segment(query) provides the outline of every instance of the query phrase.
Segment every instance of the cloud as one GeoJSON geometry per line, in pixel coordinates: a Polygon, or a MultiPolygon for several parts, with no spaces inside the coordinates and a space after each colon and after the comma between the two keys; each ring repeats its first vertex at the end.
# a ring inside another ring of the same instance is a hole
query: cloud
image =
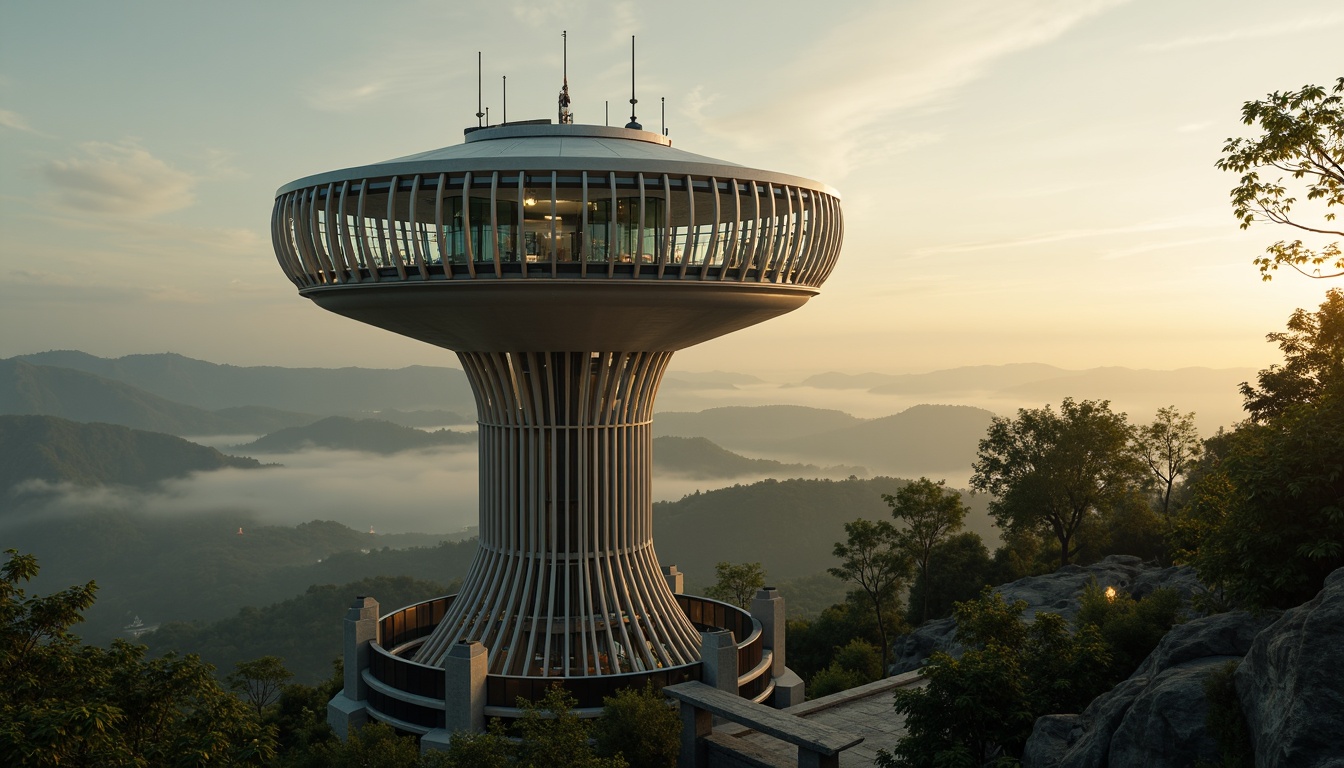
{"type": "Polygon", "coordinates": [[[1326,28],[1344,24],[1344,14],[1336,13],[1318,17],[1309,17],[1287,20],[1274,24],[1261,24],[1225,30],[1221,32],[1183,37],[1161,42],[1146,44],[1139,48],[1146,51],[1170,51],[1219,44],[1243,42],[1306,32],[1315,34],[1326,28]]]}
{"type": "Polygon", "coordinates": [[[86,142],[80,145],[81,154],[62,160],[49,161],[42,169],[44,175],[56,188],[63,203],[80,211],[136,217],[149,217],[187,207],[194,203],[195,176],[174,168],[133,143],[86,142]]]}
{"type": "Polygon", "coordinates": [[[1047,43],[1124,0],[1039,0],[1033,3],[970,2],[938,3],[931,1],[883,4],[837,25],[809,50],[803,50],[772,71],[768,81],[776,87],[755,89],[755,98],[718,99],[718,94],[702,90],[692,102],[691,119],[720,140],[771,154],[787,151],[812,158],[812,166],[829,177],[841,177],[870,159],[924,148],[933,137],[901,130],[895,119],[913,112],[940,110],[958,89],[991,73],[994,67],[1009,56],[1047,43]]]}
{"type": "Polygon", "coordinates": [[[25,132],[40,136],[47,136],[32,127],[23,116],[9,110],[0,109],[0,127],[8,128],[14,130],[25,132]]]}

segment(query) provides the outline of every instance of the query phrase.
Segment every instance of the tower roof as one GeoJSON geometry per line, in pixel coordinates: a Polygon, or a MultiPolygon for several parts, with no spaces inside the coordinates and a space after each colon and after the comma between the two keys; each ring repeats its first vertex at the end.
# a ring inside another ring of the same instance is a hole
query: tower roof
{"type": "Polygon", "coordinates": [[[812,189],[838,198],[836,190],[819,182],[788,174],[756,169],[674,148],[670,140],[654,132],[609,126],[537,124],[529,123],[467,129],[464,143],[364,165],[317,174],[293,181],[277,190],[277,196],[294,190],[353,179],[481,170],[500,171],[621,171],[732,178],[812,189]]]}

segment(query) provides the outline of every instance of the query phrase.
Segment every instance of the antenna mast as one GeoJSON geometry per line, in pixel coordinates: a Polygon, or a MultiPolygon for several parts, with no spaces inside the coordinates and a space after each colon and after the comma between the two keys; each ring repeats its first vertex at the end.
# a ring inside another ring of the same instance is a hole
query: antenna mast
{"type": "Polygon", "coordinates": [[[502,76],[503,82],[503,91],[502,95],[503,105],[503,119],[501,124],[507,124],[507,75],[502,76]]]}
{"type": "Polygon", "coordinates": [[[563,85],[558,98],[558,122],[561,124],[573,124],[573,116],[570,110],[571,103],[568,89],[567,76],[567,31],[562,31],[563,51],[563,75],[564,73],[563,85]]]}
{"type": "Polygon", "coordinates": [[[643,128],[637,121],[635,104],[637,104],[637,100],[635,96],[635,35],[631,36],[631,71],[632,93],[630,101],[632,112],[630,122],[625,126],[626,128],[639,130],[643,128]]]}
{"type": "Polygon", "coordinates": [[[481,83],[481,52],[478,50],[478,110],[476,114],[478,121],[478,127],[482,127],[482,119],[485,115],[481,107],[482,100],[481,83]]]}

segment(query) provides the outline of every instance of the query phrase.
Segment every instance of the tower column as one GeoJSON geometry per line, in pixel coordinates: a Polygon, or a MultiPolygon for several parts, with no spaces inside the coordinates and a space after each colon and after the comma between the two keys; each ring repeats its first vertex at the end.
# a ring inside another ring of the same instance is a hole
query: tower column
{"type": "Polygon", "coordinates": [[[448,650],[461,641],[479,641],[489,649],[488,668],[492,674],[564,677],[621,673],[685,665],[699,660],[700,635],[677,606],[652,548],[652,402],[672,352],[459,353],[477,400],[479,419],[480,482],[480,554],[448,613],[418,653],[417,662],[441,665],[448,650]]]}

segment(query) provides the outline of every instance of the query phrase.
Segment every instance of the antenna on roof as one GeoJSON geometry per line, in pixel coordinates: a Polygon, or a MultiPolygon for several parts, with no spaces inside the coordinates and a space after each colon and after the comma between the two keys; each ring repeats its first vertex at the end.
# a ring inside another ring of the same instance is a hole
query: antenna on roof
{"type": "Polygon", "coordinates": [[[482,99],[481,94],[481,52],[478,50],[478,110],[476,115],[478,119],[478,127],[481,127],[482,123],[482,119],[485,115],[481,107],[481,103],[482,99]]]}
{"type": "Polygon", "coordinates": [[[665,138],[668,134],[666,126],[666,118],[665,97],[660,97],[661,108],[662,134],[665,138]]]}
{"type": "Polygon", "coordinates": [[[507,124],[507,75],[502,76],[503,84],[502,100],[503,102],[503,115],[502,124],[507,124]]]}
{"type": "Polygon", "coordinates": [[[635,111],[635,106],[637,103],[635,96],[635,35],[631,36],[631,57],[632,67],[631,71],[632,91],[630,102],[632,108],[632,112],[630,121],[625,127],[629,129],[633,129],[638,130],[642,129],[642,125],[638,123],[635,111]]]}
{"type": "Polygon", "coordinates": [[[486,127],[490,127],[489,112],[489,107],[485,107],[485,119],[486,127]]]}
{"type": "Polygon", "coordinates": [[[573,116],[570,110],[570,98],[568,90],[567,75],[567,31],[562,31],[562,37],[564,49],[563,58],[564,76],[562,88],[559,95],[558,102],[558,124],[573,124],[573,116]]]}
{"type": "Polygon", "coordinates": [[[604,100],[604,125],[609,127],[609,100],[604,100]]]}

